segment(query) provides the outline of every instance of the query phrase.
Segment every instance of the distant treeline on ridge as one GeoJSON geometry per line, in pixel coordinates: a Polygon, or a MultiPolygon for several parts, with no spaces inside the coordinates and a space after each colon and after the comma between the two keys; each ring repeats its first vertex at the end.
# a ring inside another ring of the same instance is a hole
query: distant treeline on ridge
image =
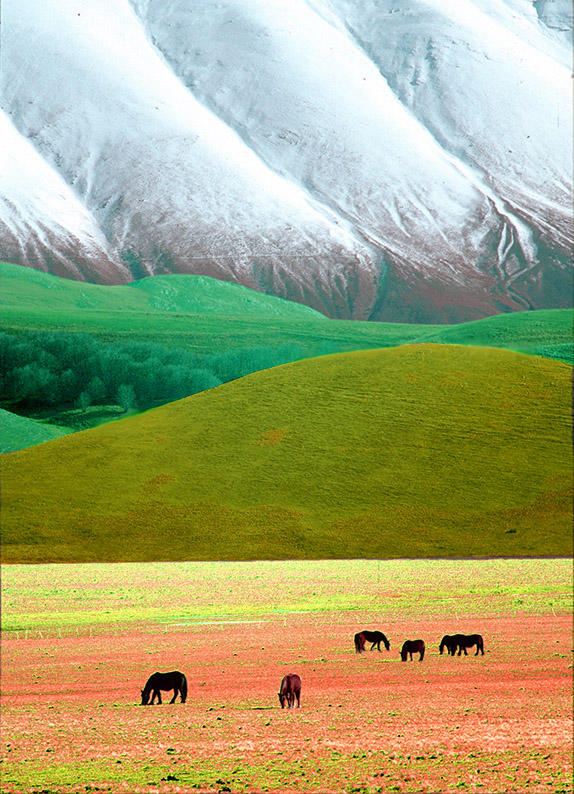
{"type": "Polygon", "coordinates": [[[149,343],[134,344],[102,341],[85,334],[70,333],[25,332],[17,334],[0,333],[0,403],[11,410],[61,407],[65,405],[84,408],[94,405],[116,404],[127,410],[144,410],[194,394],[254,372],[306,357],[303,348],[292,343],[276,347],[264,346],[237,349],[211,355],[194,353],[184,349],[175,349],[149,343]]]}

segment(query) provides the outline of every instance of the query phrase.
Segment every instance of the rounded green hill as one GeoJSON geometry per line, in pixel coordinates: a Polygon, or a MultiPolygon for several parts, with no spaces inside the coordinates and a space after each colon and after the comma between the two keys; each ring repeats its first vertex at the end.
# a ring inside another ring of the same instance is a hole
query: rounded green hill
{"type": "Polygon", "coordinates": [[[125,560],[396,557],[550,556],[571,554],[572,459],[570,445],[570,367],[560,362],[495,349],[423,344],[321,357],[267,370],[140,415],[6,456],[4,467],[3,552],[5,562],[125,560]]]}

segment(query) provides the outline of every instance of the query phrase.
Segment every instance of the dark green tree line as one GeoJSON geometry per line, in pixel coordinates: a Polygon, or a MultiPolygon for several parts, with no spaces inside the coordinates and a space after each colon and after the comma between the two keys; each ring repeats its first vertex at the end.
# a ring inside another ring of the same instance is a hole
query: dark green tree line
{"type": "Polygon", "coordinates": [[[0,403],[11,410],[72,407],[86,408],[91,405],[118,404],[126,409],[145,410],[214,387],[252,372],[302,358],[304,351],[297,345],[232,350],[214,355],[200,355],[184,349],[168,348],[157,344],[105,342],[85,334],[36,332],[0,333],[0,403]]]}

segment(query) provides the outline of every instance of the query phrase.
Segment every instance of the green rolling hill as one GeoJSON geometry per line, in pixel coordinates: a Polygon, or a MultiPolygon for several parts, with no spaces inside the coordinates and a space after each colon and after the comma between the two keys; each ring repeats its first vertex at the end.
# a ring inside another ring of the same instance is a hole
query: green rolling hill
{"type": "Polygon", "coordinates": [[[11,452],[46,442],[75,431],[71,428],[58,426],[23,417],[0,408],[0,452],[11,452]]]}
{"type": "Polygon", "coordinates": [[[118,287],[97,285],[63,279],[20,266],[0,263],[0,315],[4,331],[38,330],[87,333],[109,342],[145,342],[189,349],[198,353],[217,353],[240,348],[298,343],[306,356],[429,341],[440,343],[484,345],[512,349],[572,361],[573,315],[572,310],[546,310],[499,315],[470,323],[443,326],[331,320],[305,306],[206,277],[186,275],[158,276],[118,287]]]}
{"type": "Polygon", "coordinates": [[[561,362],[488,348],[423,344],[321,357],[266,370],[148,412],[4,456],[3,558],[5,562],[136,560],[306,558],[529,556],[571,555],[572,457],[570,443],[570,367],[561,362]]]}
{"type": "Polygon", "coordinates": [[[49,313],[52,320],[64,324],[79,316],[93,312],[104,315],[118,312],[140,314],[211,314],[278,318],[283,317],[327,320],[324,316],[310,308],[258,292],[245,287],[198,275],[175,275],[150,277],[121,286],[105,286],[56,277],[33,269],[0,262],[0,279],[2,287],[2,312],[9,321],[19,314],[40,320],[45,313],[49,313]]]}

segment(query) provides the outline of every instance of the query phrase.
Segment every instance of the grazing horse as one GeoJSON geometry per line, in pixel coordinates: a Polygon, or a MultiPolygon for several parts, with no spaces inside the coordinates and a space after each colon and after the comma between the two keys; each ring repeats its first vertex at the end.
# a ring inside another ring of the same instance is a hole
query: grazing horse
{"type": "Polygon", "coordinates": [[[175,694],[169,703],[174,703],[178,694],[180,694],[182,703],[185,703],[187,696],[187,680],[185,675],[178,671],[173,671],[165,673],[156,672],[150,676],[141,692],[142,701],[141,705],[153,704],[156,697],[158,704],[162,703],[160,691],[173,690],[175,694]]]}
{"type": "Polygon", "coordinates": [[[372,643],[370,650],[373,650],[376,646],[380,653],[381,651],[380,643],[383,642],[387,651],[390,649],[390,643],[385,635],[379,631],[375,631],[363,630],[362,632],[355,634],[354,641],[356,653],[362,653],[365,649],[365,643],[368,642],[372,643]]]}
{"type": "Polygon", "coordinates": [[[282,679],[278,695],[282,710],[284,708],[286,702],[289,709],[294,708],[296,699],[298,709],[300,706],[301,680],[299,675],[295,674],[287,674],[282,679]]]}
{"type": "Polygon", "coordinates": [[[476,634],[469,635],[457,634],[454,638],[458,647],[458,655],[460,656],[463,650],[465,655],[468,655],[466,649],[476,645],[476,650],[475,655],[479,655],[479,650],[483,656],[484,654],[483,638],[482,635],[476,634]]]}
{"type": "Polygon", "coordinates": [[[447,649],[449,655],[455,655],[457,648],[457,641],[455,635],[445,635],[442,639],[439,648],[440,654],[442,655],[445,648],[447,649]]]}
{"type": "Polygon", "coordinates": [[[425,644],[423,640],[420,639],[416,640],[408,640],[404,642],[401,651],[401,661],[407,661],[407,655],[410,655],[410,660],[413,660],[413,653],[417,652],[420,654],[419,661],[423,660],[425,652],[425,644]]]}

